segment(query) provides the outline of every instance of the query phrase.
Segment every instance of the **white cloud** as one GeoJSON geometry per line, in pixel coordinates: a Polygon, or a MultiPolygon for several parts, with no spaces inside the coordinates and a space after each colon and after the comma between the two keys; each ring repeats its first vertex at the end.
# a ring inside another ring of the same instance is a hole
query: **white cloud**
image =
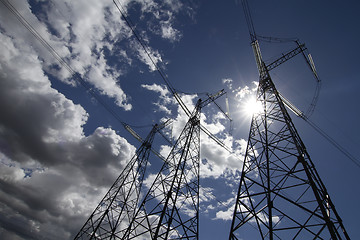
{"type": "MultiPolygon", "coordinates": [[[[211,180],[220,179],[224,180],[227,188],[232,189],[238,188],[236,185],[238,176],[238,172],[241,171],[247,143],[247,141],[243,139],[236,140],[231,136],[226,133],[226,129],[223,122],[227,120],[221,112],[216,111],[211,114],[206,116],[201,113],[201,121],[202,125],[215,135],[227,146],[234,151],[230,153],[211,139],[205,133],[201,132],[201,137],[200,156],[202,160],[200,168],[201,178],[211,178],[211,180]]],[[[212,188],[205,188],[201,187],[200,194],[201,210],[208,215],[215,219],[230,220],[233,213],[233,207],[235,198],[232,196],[225,204],[225,210],[223,204],[214,204],[215,200],[220,201],[214,196],[212,188]]],[[[178,138],[189,118],[181,108],[174,100],[168,101],[163,101],[163,105],[169,109],[176,106],[177,110],[175,116],[173,117],[172,132],[175,139],[178,138]]],[[[169,95],[168,91],[164,86],[153,84],[151,85],[143,85],[142,87],[155,92],[159,94],[159,100],[169,95]]],[[[197,95],[180,95],[181,98],[190,111],[194,109],[197,95]]],[[[171,149],[169,146],[162,146],[160,151],[162,155],[167,156],[171,149]]],[[[149,186],[153,178],[148,178],[146,181],[149,186]]]]}
{"type": "Polygon", "coordinates": [[[233,80],[229,78],[224,78],[223,80],[222,78],[222,83],[226,85],[230,90],[232,90],[232,86],[233,80]]]}
{"type": "Polygon", "coordinates": [[[146,84],[143,84],[140,86],[150,91],[152,91],[160,94],[158,101],[152,103],[159,108],[154,111],[159,111],[163,112],[168,115],[171,115],[171,111],[169,108],[170,105],[174,104],[174,100],[171,94],[165,85],[159,85],[154,83],[150,85],[146,84]]]}
{"type": "MultiPolygon", "coordinates": [[[[87,81],[91,83],[101,94],[106,95],[114,99],[116,104],[126,110],[131,110],[132,106],[129,102],[129,98],[120,86],[120,81],[124,68],[132,63],[131,57],[136,57],[148,66],[150,71],[156,71],[155,65],[163,62],[162,57],[158,50],[147,47],[147,51],[151,57],[151,60],[135,38],[131,38],[132,33],[112,1],[101,1],[91,0],[67,1],[38,1],[36,7],[31,7],[27,2],[13,1],[12,3],[41,36],[57,53],[61,57],[77,72],[87,81]],[[109,59],[115,59],[123,65],[111,64],[109,59]]],[[[38,53],[38,57],[43,60],[43,67],[47,73],[55,76],[67,84],[76,85],[72,75],[63,67],[56,60],[16,19],[5,7],[0,10],[0,22],[5,22],[1,26],[8,35],[16,39],[21,44],[30,43],[38,53]],[[27,40],[21,43],[20,39],[27,40]]],[[[174,26],[175,15],[183,10],[183,4],[177,0],[169,0],[162,3],[157,3],[152,0],[136,1],[140,8],[140,13],[144,16],[146,24],[151,24],[160,28],[151,32],[160,35],[166,40],[174,41],[180,39],[181,33],[174,26]]],[[[124,1],[120,4],[125,8],[134,5],[134,1],[124,1]]],[[[146,36],[141,36],[147,41],[146,36]]],[[[153,27],[149,27],[150,32],[153,27]]]]}
{"type": "Polygon", "coordinates": [[[162,37],[171,41],[179,41],[182,36],[179,30],[175,29],[172,24],[172,22],[173,16],[169,14],[169,18],[166,20],[160,22],[161,28],[161,35],[162,37]]]}
{"type": "MultiPolygon", "coordinates": [[[[150,85],[146,84],[140,85],[146,89],[160,94],[158,101],[153,103],[158,108],[154,111],[162,111],[167,114],[166,119],[164,117],[163,120],[165,120],[173,117],[172,124],[167,126],[167,130],[171,133],[173,139],[177,139],[185,126],[188,120],[188,116],[176,101],[175,99],[165,85],[159,85],[154,83],[150,85]],[[175,117],[171,116],[173,108],[176,108],[175,117]]],[[[193,110],[195,106],[193,101],[198,95],[192,95],[181,94],[177,95],[180,97],[184,104],[190,111],[194,111],[193,110]]]]}
{"type": "Polygon", "coordinates": [[[223,114],[220,112],[219,112],[213,116],[211,116],[212,121],[213,119],[212,123],[206,123],[207,118],[205,114],[202,113],[201,116],[201,122],[203,122],[203,124],[211,133],[215,135],[224,131],[225,130],[225,126],[218,120],[223,119],[223,114]]]}
{"type": "Polygon", "coordinates": [[[239,87],[233,90],[232,92],[236,94],[235,95],[236,100],[240,102],[242,100],[250,95],[252,95],[256,93],[258,86],[258,82],[253,81],[253,87],[246,86],[244,87],[239,87]]]}
{"type": "MultiPolygon", "coordinates": [[[[70,72],[57,61],[31,33],[24,28],[4,6],[0,10],[0,147],[0,239],[63,239],[72,238],[108,189],[135,151],[134,147],[110,128],[98,127],[90,134],[85,135],[83,127],[87,122],[89,115],[83,107],[69,99],[52,87],[49,77],[54,78],[72,86],[78,86],[70,72]]],[[[147,65],[151,71],[155,70],[154,65],[138,44],[117,10],[112,1],[81,0],[77,1],[36,1],[36,8],[25,1],[16,0],[11,2],[65,62],[101,94],[110,97],[119,106],[126,110],[130,110],[132,106],[127,95],[121,87],[119,82],[127,68],[134,63],[135,58],[147,65]],[[110,60],[117,59],[117,63],[110,60]]],[[[177,0],[166,0],[161,6],[150,0],[138,2],[142,10],[142,17],[146,12],[157,16],[158,28],[153,32],[169,42],[180,40],[182,34],[174,26],[174,13],[181,11],[182,3],[177,0]]],[[[172,113],[164,105],[173,104],[173,99],[164,88],[158,88],[163,99],[157,105],[167,114],[172,113]]],[[[149,53],[157,64],[163,62],[160,51],[149,47],[149,53]]],[[[163,146],[162,152],[170,151],[163,146]]],[[[128,6],[132,0],[123,5],[128,6]]]]}
{"type": "Polygon", "coordinates": [[[224,175],[228,169],[232,171],[233,175],[237,171],[241,171],[242,166],[244,157],[244,152],[246,148],[246,143],[244,148],[243,142],[247,142],[244,140],[234,141],[233,137],[229,135],[225,135],[225,137],[220,139],[224,144],[232,149],[232,153],[230,153],[221,146],[214,142],[213,140],[203,133],[201,135],[201,158],[207,160],[202,162],[201,169],[202,173],[202,177],[212,177],[217,178],[224,175]]]}
{"type": "Polygon", "coordinates": [[[181,1],[177,0],[165,0],[164,2],[171,8],[173,12],[179,12],[183,7],[183,5],[181,1]]]}
{"type": "Polygon", "coordinates": [[[4,181],[11,182],[16,182],[25,178],[25,175],[24,170],[21,169],[14,166],[14,164],[10,165],[5,165],[7,164],[5,163],[9,161],[3,162],[6,157],[3,153],[0,152],[0,161],[2,162],[2,166],[0,169],[0,179],[4,181]]]}
{"type": "MultiPolygon", "coordinates": [[[[182,131],[189,119],[189,118],[182,108],[181,109],[180,105],[177,105],[177,114],[173,121],[172,126],[172,131],[174,139],[177,139],[180,135],[182,131]]],[[[179,96],[182,100],[184,104],[190,111],[191,112],[194,110],[195,106],[194,101],[197,97],[197,95],[189,95],[181,94],[183,95],[179,95],[179,96]]]]}
{"type": "Polygon", "coordinates": [[[169,91],[164,85],[160,85],[153,83],[152,85],[144,84],[140,85],[144,88],[148,90],[160,93],[160,97],[163,98],[167,99],[166,103],[170,103],[170,99],[168,99],[170,93],[169,91]]]}
{"type": "Polygon", "coordinates": [[[160,36],[164,39],[169,40],[172,42],[180,40],[182,36],[181,32],[174,27],[174,23],[175,19],[174,15],[182,11],[184,7],[180,0],[169,0],[158,2],[152,0],[140,1],[135,1],[141,5],[141,10],[143,14],[147,14],[156,19],[158,22],[153,21],[149,21],[147,25],[148,29],[154,33],[160,36]]]}
{"type": "MultiPolygon", "coordinates": [[[[221,112],[217,112],[209,117],[204,116],[206,115],[201,113],[201,124],[213,134],[219,137],[220,140],[234,152],[229,152],[204,133],[201,131],[201,140],[200,153],[201,159],[206,159],[206,161],[202,161],[201,166],[201,177],[212,177],[217,178],[225,174],[226,170],[231,168],[234,173],[241,170],[242,165],[246,148],[246,141],[242,139],[238,140],[234,140],[232,136],[226,134],[226,128],[222,122],[220,121],[226,119],[221,112]]],[[[165,86],[155,84],[149,85],[144,84],[142,87],[160,94],[159,101],[154,104],[169,109],[175,105],[177,106],[177,111],[176,115],[173,119],[172,124],[167,128],[171,128],[172,135],[174,139],[178,138],[189,119],[187,115],[180,106],[176,103],[174,99],[170,97],[170,93],[165,86]]],[[[195,100],[197,99],[197,95],[190,95],[182,94],[180,96],[186,107],[192,112],[195,106],[195,100]]],[[[161,151],[164,156],[168,156],[167,152],[171,150],[166,146],[164,146],[161,151]],[[166,149],[168,151],[162,151],[166,149]]],[[[167,113],[171,111],[168,110],[167,113]]]]}
{"type": "Polygon", "coordinates": [[[227,200],[222,202],[219,202],[217,208],[217,209],[222,208],[227,208],[224,210],[220,210],[216,212],[214,219],[223,220],[227,221],[228,220],[232,220],[233,212],[234,214],[235,203],[236,199],[233,197],[232,197],[227,200]]]}
{"type": "Polygon", "coordinates": [[[229,207],[227,210],[224,211],[220,210],[221,211],[216,212],[216,216],[215,219],[219,219],[227,221],[228,220],[232,220],[232,218],[234,211],[234,206],[229,207]]]}
{"type": "MultiPolygon", "coordinates": [[[[47,2],[41,1],[36,8],[31,8],[28,3],[17,1],[13,4],[25,18],[30,23],[46,42],[50,44],[55,53],[68,63],[74,71],[78,72],[82,76],[84,80],[89,82],[95,86],[101,94],[106,95],[114,99],[116,104],[126,110],[130,110],[132,105],[128,103],[128,97],[121,88],[118,80],[122,72],[117,70],[108,64],[104,52],[117,42],[122,40],[127,36],[129,31],[123,22],[119,21],[119,14],[115,10],[112,2],[86,1],[67,1],[47,2]],[[42,9],[41,14],[36,14],[36,9],[42,9]]],[[[43,64],[42,68],[49,74],[55,76],[63,82],[74,85],[74,76],[53,57],[40,42],[25,29],[5,8],[2,7],[0,21],[8,23],[0,26],[5,30],[5,33],[15,39],[19,45],[31,44],[37,53],[39,58],[43,60],[43,64]]],[[[112,54],[117,52],[107,51],[112,54]]],[[[117,56],[121,59],[121,54],[117,56]]]]}
{"type": "MultiPolygon", "coordinates": [[[[71,238],[76,233],[134,152],[134,148],[123,138],[109,128],[99,127],[89,135],[85,136],[83,127],[89,117],[84,108],[74,103],[56,90],[52,88],[48,76],[55,76],[67,84],[76,85],[68,72],[62,67],[56,67],[59,63],[22,27],[6,9],[2,8],[0,12],[0,24],[3,31],[0,37],[0,110],[0,144],[2,153],[0,153],[0,222],[2,226],[0,230],[0,238],[8,238],[39,239],[43,236],[53,239],[71,238]]],[[[156,71],[155,67],[147,55],[132,36],[131,32],[125,24],[111,1],[39,1],[39,7],[43,6],[42,13],[35,16],[28,4],[21,1],[13,1],[16,6],[41,34],[67,62],[102,94],[114,99],[116,104],[126,110],[132,109],[129,98],[120,86],[119,81],[127,67],[133,63],[135,57],[148,66],[150,71],[156,71]],[[110,64],[108,58],[118,58],[122,66],[110,64]]],[[[204,160],[201,167],[202,177],[227,177],[232,170],[241,169],[245,140],[234,141],[232,137],[224,133],[223,117],[218,112],[206,119],[202,114],[202,124],[227,145],[235,149],[234,154],[230,154],[202,133],[201,156],[204,160]]],[[[153,15],[159,24],[149,21],[151,31],[166,40],[177,41],[181,38],[181,32],[174,27],[175,15],[183,6],[179,0],[167,0],[162,3],[168,6],[164,9],[152,0],[139,1],[143,18],[146,13],[153,15]]],[[[175,114],[172,135],[177,138],[188,120],[188,116],[176,103],[167,89],[163,85],[151,84],[142,87],[160,94],[159,101],[154,103],[157,107],[157,111],[162,111],[167,115],[175,114]],[[177,112],[172,110],[177,106],[177,112]]],[[[192,111],[197,95],[181,95],[185,105],[192,111]]],[[[156,64],[163,63],[163,57],[157,49],[149,48],[149,52],[156,64]]],[[[202,203],[213,201],[212,189],[208,188],[209,195],[201,192],[202,203]]],[[[234,90],[238,98],[251,92],[253,88],[239,89],[234,90]]],[[[229,209],[219,212],[216,217],[224,219],[228,218],[229,209]]],[[[162,146],[160,152],[166,157],[171,148],[167,146],[162,146]]],[[[152,183],[155,175],[150,175],[144,184],[148,186],[152,183]]],[[[224,79],[223,83],[232,88],[232,79],[224,79]]],[[[209,205],[208,210],[212,209],[214,205],[209,205]]],[[[194,213],[189,209],[188,214],[194,213]]],[[[149,41],[145,35],[145,42],[149,41]]],[[[128,6],[129,1],[123,5],[128,6]]]]}
{"type": "Polygon", "coordinates": [[[73,237],[105,192],[134,153],[134,148],[123,138],[115,133],[113,129],[98,127],[92,135],[84,136],[83,127],[87,120],[88,115],[82,107],[74,103],[56,90],[52,88],[49,80],[42,70],[42,61],[38,58],[35,50],[27,45],[23,45],[5,35],[0,35],[0,143],[1,147],[0,162],[0,206],[1,238],[44,239],[64,239],[73,237]]]}
{"type": "Polygon", "coordinates": [[[168,145],[161,145],[159,153],[163,156],[167,157],[170,153],[172,148],[173,147],[171,147],[168,145]]]}
{"type": "Polygon", "coordinates": [[[214,189],[210,187],[200,187],[199,194],[200,203],[208,202],[215,199],[215,195],[214,197],[213,192],[214,189]]]}
{"type": "Polygon", "coordinates": [[[131,46],[136,49],[138,55],[137,56],[141,61],[147,65],[150,71],[155,71],[158,69],[157,68],[162,61],[162,57],[158,50],[155,50],[150,47],[147,47],[146,51],[142,48],[140,44],[136,42],[131,46]]]}

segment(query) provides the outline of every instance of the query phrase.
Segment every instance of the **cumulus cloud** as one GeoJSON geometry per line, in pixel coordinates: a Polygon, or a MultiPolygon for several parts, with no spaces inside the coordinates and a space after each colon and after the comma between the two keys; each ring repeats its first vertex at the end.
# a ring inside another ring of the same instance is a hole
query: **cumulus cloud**
{"type": "MultiPolygon", "coordinates": [[[[232,149],[232,153],[230,153],[201,131],[201,137],[200,156],[201,160],[200,169],[200,177],[214,180],[222,178],[229,189],[237,188],[234,183],[240,170],[241,170],[247,142],[243,139],[237,140],[228,134],[224,125],[225,117],[221,112],[215,111],[215,113],[209,115],[201,114],[201,124],[220,139],[225,145],[232,149]]],[[[174,139],[178,138],[189,118],[179,105],[172,99],[168,99],[169,92],[164,86],[153,84],[151,85],[143,85],[142,87],[148,90],[158,93],[164,107],[169,108],[177,108],[172,112],[176,113],[172,116],[173,123],[171,127],[174,139]]],[[[229,220],[232,213],[232,205],[227,204],[225,210],[223,205],[218,205],[218,200],[214,193],[214,189],[210,187],[200,187],[200,204],[201,211],[215,219],[229,220]]],[[[198,95],[189,95],[183,94],[179,96],[191,112],[194,108],[198,95]]],[[[168,145],[162,145],[160,151],[162,155],[167,156],[171,149],[168,145]]],[[[155,175],[149,175],[145,182],[148,187],[153,182],[155,175]]]]}
{"type": "Polygon", "coordinates": [[[233,90],[232,92],[235,93],[235,98],[237,101],[241,101],[242,100],[250,95],[254,95],[256,93],[258,86],[258,82],[253,81],[252,84],[254,85],[251,87],[247,86],[241,87],[239,87],[233,90]]]}
{"type": "Polygon", "coordinates": [[[221,220],[226,220],[224,221],[232,220],[232,217],[234,212],[235,202],[236,200],[233,196],[225,201],[219,202],[217,205],[216,211],[214,219],[221,220]],[[223,210],[218,210],[220,209],[225,209],[223,210]]]}
{"type": "MultiPolygon", "coordinates": [[[[123,168],[134,153],[134,147],[112,129],[104,127],[96,127],[93,132],[85,134],[83,129],[88,120],[89,115],[84,108],[54,89],[49,79],[54,77],[71,86],[78,85],[69,71],[62,65],[27,31],[19,23],[5,7],[0,9],[0,110],[0,226],[0,237],[6,239],[64,239],[73,237],[123,168]]],[[[151,59],[139,45],[113,5],[112,1],[28,1],[32,4],[17,0],[12,2],[22,15],[34,26],[41,35],[72,68],[99,93],[109,97],[119,106],[125,110],[132,110],[130,98],[120,85],[123,75],[134,62],[139,61],[152,71],[156,70],[151,58],[157,65],[164,62],[161,52],[154,48],[148,48],[151,59]]],[[[201,177],[214,179],[222,177],[232,182],[234,171],[241,169],[246,140],[236,140],[226,133],[224,122],[225,118],[219,111],[209,116],[201,115],[201,123],[234,151],[230,154],[205,134],[201,132],[201,177]]],[[[152,0],[141,1],[124,1],[124,7],[136,6],[140,12],[139,17],[145,20],[150,32],[159,36],[163,39],[172,42],[180,40],[182,36],[175,26],[175,14],[183,10],[183,3],[177,0],[166,0],[159,3],[152,0]]],[[[164,85],[152,84],[143,84],[142,88],[158,93],[160,96],[154,104],[157,111],[173,118],[172,131],[173,139],[178,138],[189,117],[176,103],[164,85]]],[[[200,192],[201,204],[210,211],[217,207],[213,202],[215,198],[212,188],[203,188],[200,192]]],[[[198,96],[182,94],[181,98],[187,107],[192,111],[198,96]]],[[[253,91],[253,88],[237,88],[232,91],[239,100],[253,91]]],[[[230,207],[219,211],[216,218],[227,219],[230,207]]],[[[163,155],[168,156],[171,147],[163,145],[160,150],[163,155]]],[[[149,174],[144,186],[149,186],[154,180],[154,174],[149,174]]],[[[223,83],[232,89],[232,79],[224,79],[223,83]]],[[[145,42],[149,43],[149,38],[141,32],[145,42]]]]}
{"type": "Polygon", "coordinates": [[[148,0],[144,1],[137,0],[136,3],[140,4],[142,13],[144,18],[144,15],[149,15],[151,20],[151,18],[156,19],[156,21],[148,21],[147,28],[155,34],[160,36],[164,39],[169,40],[172,42],[181,40],[182,33],[174,27],[175,18],[174,15],[182,11],[184,7],[182,2],[178,0],[169,0],[156,2],[152,0],[148,0]]]}
{"type": "Polygon", "coordinates": [[[143,84],[140,86],[150,91],[151,91],[161,94],[156,102],[153,102],[154,105],[158,107],[159,108],[154,111],[159,111],[163,112],[168,115],[171,115],[172,112],[168,106],[174,103],[174,100],[170,92],[165,85],[159,85],[154,83],[150,85],[148,84],[143,84]]]}
{"type": "Polygon", "coordinates": [[[0,55],[0,157],[0,196],[1,226],[0,237],[4,239],[62,239],[71,238],[82,224],[129,159],[134,155],[134,147],[110,128],[98,127],[92,134],[85,136],[83,127],[89,117],[83,107],[74,103],[52,87],[50,82],[42,67],[42,61],[32,47],[21,44],[15,40],[3,34],[0,37],[1,48],[0,55]]]}
{"type": "Polygon", "coordinates": [[[223,80],[222,78],[222,83],[226,85],[230,90],[232,90],[232,86],[233,80],[229,78],[224,78],[223,80]]]}
{"type": "Polygon", "coordinates": [[[232,220],[232,216],[234,212],[234,206],[233,206],[229,208],[225,211],[223,211],[221,210],[216,213],[216,215],[215,219],[226,220],[232,220]]]}
{"type": "MultiPolygon", "coordinates": [[[[217,178],[223,175],[228,168],[233,169],[234,173],[241,169],[245,151],[246,149],[246,142],[244,139],[236,140],[230,135],[226,133],[226,129],[223,120],[227,120],[221,112],[217,112],[208,117],[204,114],[201,114],[201,124],[213,134],[217,136],[225,145],[232,149],[231,153],[218,144],[203,132],[201,132],[201,140],[200,153],[201,159],[205,159],[201,165],[201,177],[212,177],[217,178]]],[[[164,108],[169,109],[175,105],[177,109],[175,116],[173,118],[172,125],[167,127],[171,129],[172,135],[174,139],[178,138],[189,119],[187,115],[177,103],[174,99],[169,97],[170,95],[169,91],[164,86],[153,84],[151,85],[142,85],[142,87],[160,94],[159,101],[155,104],[160,104],[164,108]]],[[[190,95],[182,94],[180,97],[189,110],[192,111],[195,107],[195,100],[197,100],[197,95],[190,95]]],[[[161,148],[168,150],[163,152],[167,152],[171,149],[165,146],[161,148]]],[[[170,113],[170,110],[166,112],[170,113]]]]}
{"type": "MultiPolygon", "coordinates": [[[[124,110],[132,110],[130,98],[120,85],[123,75],[137,61],[148,66],[150,71],[156,70],[154,64],[138,44],[131,31],[120,16],[112,1],[24,1],[16,0],[10,2],[34,28],[43,42],[43,44],[19,23],[12,13],[4,5],[0,10],[0,163],[0,239],[68,239],[73,237],[135,152],[135,148],[111,128],[98,126],[93,132],[84,134],[84,126],[88,123],[89,115],[82,105],[77,104],[53,87],[51,81],[59,80],[72,87],[78,86],[73,74],[77,74],[97,92],[107,97],[124,110]],[[42,45],[48,43],[51,47],[52,54],[42,45]],[[59,63],[59,58],[67,64],[59,63]],[[58,55],[58,59],[54,58],[53,54],[58,55]]],[[[150,26],[150,32],[169,42],[178,41],[182,36],[180,31],[174,26],[175,14],[182,10],[183,4],[177,0],[168,0],[158,3],[152,0],[140,1],[123,1],[125,8],[138,3],[141,18],[150,26]]],[[[167,115],[171,115],[171,110],[162,106],[172,105],[173,99],[162,85],[143,85],[146,89],[160,93],[160,101],[154,104],[167,115]]],[[[149,47],[148,52],[156,64],[165,62],[159,50],[149,47]]],[[[161,152],[169,152],[168,148],[163,145],[161,152]]],[[[189,102],[192,98],[184,95],[184,101],[189,102]]],[[[179,124],[184,121],[179,117],[179,124]]]]}
{"type": "MultiPolygon", "coordinates": [[[[152,104],[158,107],[153,111],[164,112],[167,118],[172,118],[172,124],[167,126],[168,130],[171,128],[172,138],[177,139],[185,126],[188,120],[188,116],[187,115],[177,102],[168,89],[165,85],[161,85],[153,83],[152,85],[146,84],[142,84],[141,87],[148,90],[159,94],[158,100],[152,104]],[[172,109],[176,109],[173,112],[172,109]]],[[[194,101],[198,95],[178,94],[186,107],[192,112],[195,106],[194,101]]]]}
{"type": "Polygon", "coordinates": [[[25,2],[15,1],[14,5],[24,17],[35,29],[38,38],[42,38],[42,42],[46,41],[51,47],[52,54],[33,36],[12,16],[6,8],[2,8],[0,21],[8,24],[1,24],[7,35],[17,39],[20,45],[21,39],[31,44],[37,52],[39,58],[43,60],[43,69],[49,74],[68,84],[75,85],[74,78],[74,71],[78,73],[84,80],[90,83],[102,94],[115,99],[115,103],[126,110],[130,110],[132,106],[128,102],[128,98],[120,86],[119,79],[122,71],[117,71],[114,66],[108,64],[109,57],[121,57],[116,55],[117,51],[111,51],[112,47],[115,43],[124,39],[129,33],[123,22],[119,21],[119,15],[112,6],[110,2],[87,1],[37,2],[35,6],[29,4],[25,2]],[[55,54],[64,61],[60,64],[53,56],[55,54]],[[67,71],[70,65],[73,71],[67,71]]]}
{"type": "Polygon", "coordinates": [[[167,21],[163,21],[161,24],[161,29],[162,37],[168,39],[172,41],[176,41],[182,36],[179,33],[179,31],[173,28],[173,27],[169,21],[169,20],[167,21]]]}
{"type": "Polygon", "coordinates": [[[139,43],[135,42],[137,43],[133,43],[133,48],[135,48],[137,52],[137,56],[141,61],[147,65],[150,71],[156,71],[159,64],[163,61],[162,58],[162,57],[158,50],[155,50],[150,47],[147,47],[146,52],[139,43]]]}
{"type": "MultiPolygon", "coordinates": [[[[132,32],[122,19],[120,14],[112,1],[82,1],[40,1],[31,5],[27,2],[15,1],[12,4],[36,30],[41,38],[48,43],[58,56],[62,58],[68,65],[84,79],[90,83],[102,94],[114,99],[116,104],[126,110],[131,110],[132,106],[129,102],[129,98],[120,85],[120,80],[124,71],[124,66],[132,64],[131,56],[137,58],[148,66],[151,72],[156,70],[155,64],[163,62],[162,57],[158,50],[148,47],[146,52],[132,36],[132,32]],[[122,67],[110,60],[115,58],[122,63],[122,67]]],[[[22,26],[6,8],[1,8],[0,21],[7,24],[0,24],[8,36],[18,39],[26,39],[27,43],[31,43],[43,61],[43,67],[46,73],[56,77],[67,84],[75,85],[73,73],[65,70],[69,67],[64,67],[39,43],[33,35],[22,26]]],[[[182,8],[180,1],[174,0],[159,3],[150,0],[146,1],[122,2],[122,6],[132,6],[136,2],[140,7],[141,14],[148,18],[147,24],[153,24],[160,29],[152,32],[161,35],[164,39],[172,41],[178,40],[181,36],[181,32],[174,28],[174,13],[178,13],[182,8]]]]}
{"type": "Polygon", "coordinates": [[[227,145],[225,146],[230,146],[234,150],[230,153],[207,136],[204,134],[201,135],[202,140],[201,149],[201,158],[207,160],[202,162],[201,168],[202,172],[202,177],[212,177],[217,178],[223,176],[225,176],[226,170],[230,169],[234,173],[241,170],[244,157],[244,153],[246,145],[239,143],[246,142],[246,140],[234,141],[232,136],[227,135],[225,138],[221,138],[219,139],[227,145]]]}

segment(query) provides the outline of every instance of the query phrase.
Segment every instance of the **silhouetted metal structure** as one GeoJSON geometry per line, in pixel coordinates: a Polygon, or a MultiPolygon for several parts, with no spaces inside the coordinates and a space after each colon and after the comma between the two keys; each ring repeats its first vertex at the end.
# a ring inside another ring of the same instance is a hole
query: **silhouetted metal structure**
{"type": "Polygon", "coordinates": [[[74,239],[119,239],[119,237],[123,236],[138,207],[138,202],[140,197],[141,189],[148,160],[155,134],[158,130],[164,127],[164,124],[158,125],[156,124],[141,145],[134,156],[126,166],[99,204],[74,239]]]}
{"type": "Polygon", "coordinates": [[[125,235],[122,239],[165,239],[198,239],[199,203],[199,176],[200,154],[200,116],[201,108],[226,93],[222,90],[213,95],[209,95],[207,100],[203,101],[199,99],[188,121],[171,151],[166,161],[157,175],[148,192],[144,198],[125,235]]]}
{"type": "MultiPolygon", "coordinates": [[[[350,239],[323,183],[320,178],[300,137],[297,132],[285,106],[293,106],[278,93],[269,73],[269,68],[262,59],[259,44],[253,26],[246,0],[242,0],[247,21],[249,25],[251,40],[260,77],[257,93],[257,99],[262,105],[262,111],[253,115],[251,125],[243,168],[240,181],[229,238],[230,240],[241,239],[248,239],[255,236],[260,239],[350,239]]],[[[291,54],[284,54],[277,63],[281,63],[291,58],[291,54]]],[[[303,52],[300,44],[293,53],[303,52]]]]}
{"type": "Polygon", "coordinates": [[[125,235],[122,239],[198,239],[198,233],[199,193],[199,166],[200,122],[200,118],[201,101],[198,101],[194,111],[192,113],[190,118],[172,149],[166,161],[157,175],[145,197],[131,222],[125,235]]]}
{"type": "Polygon", "coordinates": [[[155,125],[148,136],[124,170],[74,239],[191,239],[198,239],[199,201],[199,175],[200,153],[200,116],[201,108],[226,93],[222,90],[215,94],[209,96],[204,102],[199,99],[188,121],[159,172],[152,183],[144,197],[140,199],[140,191],[144,178],[145,170],[155,132],[159,130],[159,126],[155,125]]]}

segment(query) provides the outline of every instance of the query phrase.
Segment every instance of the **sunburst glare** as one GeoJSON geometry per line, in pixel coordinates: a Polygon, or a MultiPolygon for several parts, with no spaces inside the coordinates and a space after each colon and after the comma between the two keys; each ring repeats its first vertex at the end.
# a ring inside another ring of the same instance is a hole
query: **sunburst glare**
{"type": "Polygon", "coordinates": [[[251,117],[254,114],[259,113],[264,110],[263,109],[261,102],[256,100],[257,99],[253,96],[252,96],[243,101],[242,107],[243,111],[246,115],[251,117]]]}

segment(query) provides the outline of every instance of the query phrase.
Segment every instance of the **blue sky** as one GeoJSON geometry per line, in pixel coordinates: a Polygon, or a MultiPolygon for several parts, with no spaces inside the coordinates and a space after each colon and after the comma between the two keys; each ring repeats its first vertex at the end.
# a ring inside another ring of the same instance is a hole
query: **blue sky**
{"type": "MultiPolygon", "coordinates": [[[[71,75],[15,17],[4,4],[5,0],[0,3],[0,167],[0,239],[71,239],[80,228],[132,155],[139,144],[107,110],[83,87],[71,75]]],[[[204,161],[201,167],[201,196],[200,239],[227,239],[231,215],[237,189],[238,171],[241,167],[251,118],[242,110],[248,98],[255,92],[258,76],[244,15],[239,1],[183,1],[173,0],[159,1],[148,0],[144,1],[120,1],[128,13],[138,32],[146,42],[152,55],[189,108],[193,107],[197,99],[206,97],[203,93],[214,93],[224,88],[227,92],[233,124],[233,135],[229,135],[229,123],[213,104],[203,109],[202,124],[236,152],[231,155],[202,134],[201,156],[204,161]]],[[[124,122],[128,123],[144,138],[150,130],[151,125],[167,118],[173,119],[173,124],[167,129],[168,137],[175,139],[187,120],[123,19],[112,1],[14,1],[9,1],[26,20],[56,52],[124,122]]],[[[259,35],[290,38],[298,38],[305,43],[312,55],[322,83],[319,100],[311,120],[332,137],[355,157],[360,159],[360,141],[358,97],[359,81],[358,60],[360,32],[358,28],[360,4],[355,1],[342,2],[328,1],[297,2],[281,0],[273,1],[256,0],[249,1],[256,30],[259,35]]],[[[357,205],[360,201],[359,168],[302,120],[291,114],[293,120],[350,236],[354,238],[360,235],[358,226],[360,211],[357,205]]],[[[284,64],[271,74],[279,91],[302,110],[307,110],[316,84],[300,56],[284,64]]],[[[290,49],[292,45],[261,43],[264,60],[269,60],[290,49]]],[[[166,141],[157,135],[153,146],[165,156],[167,152],[166,141]]],[[[152,157],[149,173],[155,173],[160,165],[159,159],[152,157]]],[[[225,109],[225,97],[218,99],[218,104],[225,109]]]]}

